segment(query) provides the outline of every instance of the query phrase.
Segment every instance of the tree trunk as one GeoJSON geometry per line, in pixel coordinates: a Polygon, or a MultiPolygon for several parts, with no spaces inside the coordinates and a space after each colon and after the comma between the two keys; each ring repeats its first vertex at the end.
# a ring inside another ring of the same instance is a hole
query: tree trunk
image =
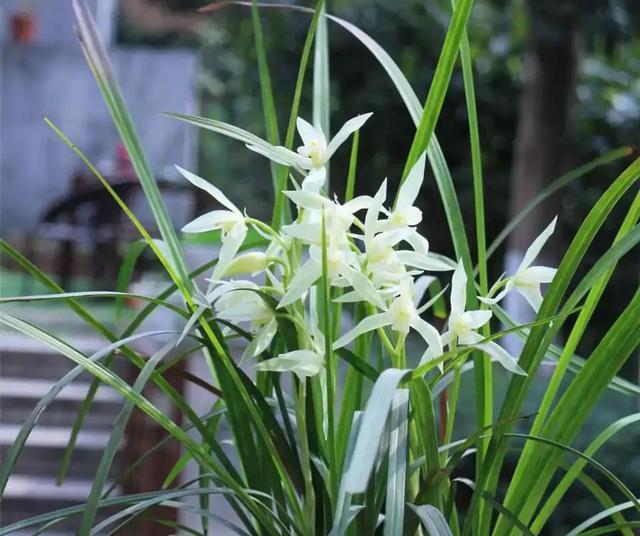
{"type": "MultiPolygon", "coordinates": [[[[572,125],[572,105],[574,97],[579,55],[578,0],[528,0],[529,35],[524,68],[524,83],[520,103],[520,110],[515,142],[512,169],[510,212],[511,217],[519,213],[545,185],[566,170],[569,159],[572,125]]],[[[506,261],[506,268],[511,274],[516,269],[526,249],[535,237],[549,223],[556,211],[548,203],[531,214],[513,232],[508,242],[506,261]]],[[[526,304],[516,296],[510,295],[506,306],[517,319],[530,318],[526,304]]],[[[549,246],[542,254],[547,261],[552,261],[552,241],[549,246]]]]}

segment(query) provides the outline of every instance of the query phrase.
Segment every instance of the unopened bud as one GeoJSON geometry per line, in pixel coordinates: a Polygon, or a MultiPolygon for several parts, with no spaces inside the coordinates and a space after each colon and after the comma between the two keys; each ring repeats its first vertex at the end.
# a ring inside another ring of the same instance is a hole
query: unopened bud
{"type": "Polygon", "coordinates": [[[253,274],[261,271],[266,268],[268,263],[266,254],[262,252],[250,252],[239,256],[232,260],[225,271],[224,276],[234,276],[242,274],[253,274]]]}

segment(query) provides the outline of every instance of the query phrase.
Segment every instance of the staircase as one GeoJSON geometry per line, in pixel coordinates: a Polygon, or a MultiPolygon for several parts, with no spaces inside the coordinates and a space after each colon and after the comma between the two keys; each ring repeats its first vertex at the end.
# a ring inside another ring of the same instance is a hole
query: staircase
{"type": "MultiPolygon", "coordinates": [[[[85,502],[90,491],[94,475],[115,419],[122,405],[122,398],[107,386],[100,386],[91,411],[87,416],[68,469],[66,481],[60,486],[56,485],[56,474],[76,416],[90,384],[92,378],[84,372],[73,383],[66,387],[40,416],[14,468],[0,503],[0,528],[26,518],[85,502]]],[[[74,363],[38,342],[19,333],[2,330],[0,334],[0,459],[4,460],[6,453],[15,439],[25,419],[41,397],[45,395],[57,380],[74,367],[74,363]]],[[[86,354],[90,354],[105,346],[105,342],[90,333],[67,316],[59,317],[49,314],[49,318],[30,320],[49,329],[51,324],[64,324],[64,331],[75,333],[69,342],[76,348],[86,354]]],[[[80,517],[75,517],[44,531],[45,535],[58,536],[74,534],[80,517]]],[[[24,532],[15,534],[33,534],[34,529],[30,528],[24,532]]],[[[42,311],[35,316],[45,317],[42,311]]]]}

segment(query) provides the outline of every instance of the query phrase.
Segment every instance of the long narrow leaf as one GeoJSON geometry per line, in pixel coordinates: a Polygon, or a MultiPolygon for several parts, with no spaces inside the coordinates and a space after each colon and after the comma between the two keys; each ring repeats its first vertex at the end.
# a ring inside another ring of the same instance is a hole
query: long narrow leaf
{"type": "Polygon", "coordinates": [[[384,532],[385,536],[392,536],[404,533],[404,522],[408,444],[409,389],[399,389],[394,393],[389,421],[390,434],[389,445],[388,468],[384,532]]]}
{"type": "Polygon", "coordinates": [[[78,34],[84,54],[111,113],[112,117],[125,145],[148,201],[161,235],[170,252],[172,264],[176,269],[180,284],[188,289],[191,285],[181,246],[154,177],[139,140],[134,126],[123,99],[105,49],[102,43],[90,11],[82,0],[72,0],[76,19],[78,34]]]}
{"type": "Polygon", "coordinates": [[[345,491],[352,494],[365,492],[372,469],[376,459],[387,419],[395,391],[398,385],[407,374],[408,370],[388,369],[381,373],[372,390],[362,422],[354,450],[353,457],[345,476],[345,491]]]}
{"type": "MultiPolygon", "coordinates": [[[[79,530],[80,534],[89,534],[93,526],[102,492],[118,448],[124,435],[125,429],[135,405],[132,399],[127,399],[124,404],[114,424],[92,483],[92,487],[81,520],[79,530]]],[[[147,362],[130,390],[134,393],[141,394],[157,365],[175,346],[175,341],[171,340],[160,348],[147,362]]],[[[97,526],[93,533],[98,532],[97,526]]]]}

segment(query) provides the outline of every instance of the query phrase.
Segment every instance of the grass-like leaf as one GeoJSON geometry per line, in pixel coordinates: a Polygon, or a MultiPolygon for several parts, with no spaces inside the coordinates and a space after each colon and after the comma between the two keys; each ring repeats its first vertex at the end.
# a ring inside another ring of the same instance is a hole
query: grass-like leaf
{"type": "MultiPolygon", "coordinates": [[[[103,492],[103,487],[107,479],[118,448],[124,435],[125,429],[135,405],[133,401],[129,399],[124,404],[114,424],[106,446],[102,455],[101,460],[93,480],[92,488],[89,495],[86,507],[83,513],[79,529],[80,534],[90,533],[93,526],[98,507],[99,501],[103,492]]],[[[132,388],[132,392],[141,394],[157,365],[175,346],[175,341],[171,340],[160,348],[147,362],[139,374],[132,388]]],[[[97,533],[100,528],[96,527],[93,532],[97,533]]]]}
{"type": "Polygon", "coordinates": [[[162,237],[170,253],[172,264],[176,269],[180,284],[186,288],[190,288],[190,282],[181,246],[152,172],[144,153],[131,118],[125,104],[114,73],[90,11],[82,0],[73,0],[73,7],[75,14],[78,34],[84,54],[111,113],[113,120],[127,150],[146,196],[162,237]]]}

